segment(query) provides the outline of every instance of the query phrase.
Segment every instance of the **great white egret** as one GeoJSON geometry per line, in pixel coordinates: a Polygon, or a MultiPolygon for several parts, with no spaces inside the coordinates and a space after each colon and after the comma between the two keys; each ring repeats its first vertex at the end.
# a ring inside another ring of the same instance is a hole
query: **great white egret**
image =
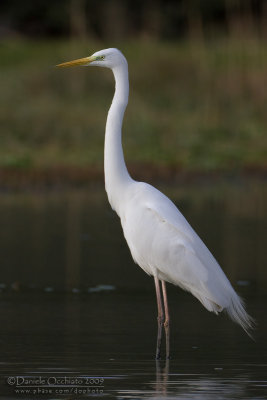
{"type": "Polygon", "coordinates": [[[253,320],[246,312],[242,301],[235,291],[214,257],[171,200],[151,185],[133,180],[130,176],[125,164],[121,139],[122,124],[129,93],[128,66],[126,58],[118,49],[110,48],[95,53],[91,56],[60,64],[57,67],[88,66],[110,67],[114,75],[115,81],[115,92],[111,106],[109,110],[106,123],[104,157],[105,186],[110,204],[120,218],[124,234],[134,260],[146,273],[154,277],[156,291],[158,311],[158,332],[156,352],[156,359],[160,358],[162,328],[164,324],[166,337],[166,357],[169,358],[170,349],[169,340],[170,332],[169,328],[170,322],[165,282],[170,282],[193,294],[203,305],[208,310],[217,314],[223,310],[249,334],[253,320]]]}

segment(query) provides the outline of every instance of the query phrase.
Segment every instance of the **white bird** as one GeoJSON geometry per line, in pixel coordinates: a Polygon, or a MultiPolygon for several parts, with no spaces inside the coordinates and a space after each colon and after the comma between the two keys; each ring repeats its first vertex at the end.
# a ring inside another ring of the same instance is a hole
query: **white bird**
{"type": "Polygon", "coordinates": [[[106,123],[104,157],[105,186],[110,204],[120,218],[124,235],[134,260],[146,273],[154,277],[158,309],[158,333],[156,353],[156,359],[160,358],[162,327],[164,322],[166,337],[166,357],[169,358],[169,315],[165,282],[170,282],[193,294],[203,305],[208,310],[217,314],[223,310],[248,333],[253,324],[253,320],[246,312],[242,301],[233,288],[219,265],[206,246],[171,200],[151,185],[133,180],[130,176],[125,164],[122,146],[121,136],[124,113],[128,102],[129,89],[128,70],[127,60],[119,50],[114,48],[110,48],[96,52],[92,56],[60,64],[57,67],[86,66],[96,66],[110,68],[114,74],[115,82],[115,92],[111,106],[109,110],[106,123]],[[161,296],[160,281],[162,286],[161,296]]]}

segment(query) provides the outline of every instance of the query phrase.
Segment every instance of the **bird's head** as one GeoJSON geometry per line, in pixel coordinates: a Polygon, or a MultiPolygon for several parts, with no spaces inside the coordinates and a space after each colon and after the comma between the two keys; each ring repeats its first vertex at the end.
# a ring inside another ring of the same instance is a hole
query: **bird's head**
{"type": "Polygon", "coordinates": [[[57,65],[57,67],[62,67],[85,66],[98,66],[113,69],[127,62],[124,56],[118,49],[114,48],[108,48],[110,49],[101,50],[88,57],[82,58],[67,62],[62,63],[57,65]]]}

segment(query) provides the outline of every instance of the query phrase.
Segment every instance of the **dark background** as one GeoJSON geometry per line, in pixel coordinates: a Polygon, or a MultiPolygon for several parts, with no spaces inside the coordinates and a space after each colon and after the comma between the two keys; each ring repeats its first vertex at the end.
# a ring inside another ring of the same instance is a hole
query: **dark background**
{"type": "Polygon", "coordinates": [[[123,36],[128,38],[135,37],[154,37],[171,40],[180,39],[192,35],[208,37],[212,34],[229,33],[234,30],[242,34],[246,31],[252,29],[259,35],[266,35],[267,25],[267,3],[263,0],[188,0],[153,0],[141,1],[103,0],[99,1],[93,0],[62,0],[56,1],[36,0],[30,0],[22,2],[18,0],[2,1],[1,8],[1,36],[5,36],[19,34],[32,37],[47,37],[84,36],[88,35],[100,39],[116,39],[123,36]]]}

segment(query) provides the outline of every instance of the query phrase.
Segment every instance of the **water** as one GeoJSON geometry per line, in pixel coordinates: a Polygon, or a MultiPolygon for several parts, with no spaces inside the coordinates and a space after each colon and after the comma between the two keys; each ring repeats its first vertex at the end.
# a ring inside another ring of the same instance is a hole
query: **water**
{"type": "Polygon", "coordinates": [[[250,314],[254,316],[258,323],[254,342],[224,315],[217,317],[209,313],[190,295],[168,284],[169,302],[171,314],[171,341],[172,359],[168,362],[154,360],[157,328],[156,319],[156,306],[153,280],[132,262],[123,239],[118,219],[110,209],[102,186],[80,190],[18,193],[4,193],[0,201],[1,226],[0,231],[1,275],[0,288],[0,347],[1,351],[0,368],[1,381],[0,398],[7,399],[27,398],[74,399],[95,396],[102,398],[133,399],[147,398],[156,399],[267,399],[266,290],[267,285],[266,256],[267,187],[265,182],[228,182],[213,184],[203,183],[182,188],[162,187],[165,193],[172,197],[218,259],[237,290],[246,300],[250,314]],[[22,394],[22,390],[31,390],[28,394],[22,394]]]}

